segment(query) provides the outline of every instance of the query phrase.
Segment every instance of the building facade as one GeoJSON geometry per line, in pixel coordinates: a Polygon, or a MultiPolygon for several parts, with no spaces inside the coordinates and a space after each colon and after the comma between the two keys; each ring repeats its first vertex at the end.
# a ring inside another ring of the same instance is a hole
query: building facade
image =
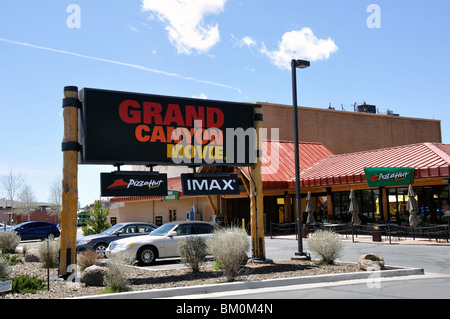
{"type": "MultiPolygon", "coordinates": [[[[422,149],[428,147],[444,163],[449,153],[446,146],[441,144],[440,121],[361,112],[352,112],[300,107],[299,112],[300,159],[302,203],[302,211],[306,206],[306,194],[311,191],[316,209],[314,213],[317,221],[327,220],[346,221],[348,217],[348,193],[354,189],[361,208],[361,215],[364,222],[374,222],[382,220],[396,221],[400,222],[404,220],[405,187],[393,188],[369,188],[365,182],[365,178],[360,171],[350,176],[348,180],[341,180],[339,175],[346,172],[347,166],[361,168],[375,166],[409,165],[416,168],[417,177],[414,184],[425,214],[430,211],[428,220],[442,220],[437,212],[444,212],[447,207],[449,173],[441,172],[440,176],[425,177],[423,166],[433,170],[433,162],[417,166],[414,161],[432,153],[421,153],[417,147],[409,153],[395,153],[406,145],[421,145],[422,149]],[[334,162],[340,162],[342,166],[327,178],[320,175],[332,167],[334,162]],[[378,162],[374,163],[365,160],[365,153],[377,154],[378,162]],[[348,163],[357,158],[361,166],[348,163]],[[406,154],[412,162],[401,162],[400,159],[405,159],[406,154]],[[399,162],[392,161],[392,157],[397,158],[399,162]],[[388,153],[381,149],[390,149],[388,153]]],[[[248,189],[251,177],[247,168],[235,168],[234,172],[239,174],[241,185],[241,195],[213,196],[186,196],[182,194],[181,184],[178,177],[169,178],[169,189],[178,192],[178,200],[172,200],[161,197],[151,198],[111,198],[111,215],[117,222],[132,221],[147,221],[155,223],[186,219],[186,212],[193,209],[196,219],[207,220],[217,217],[223,218],[227,224],[248,224],[250,220],[250,203],[248,189]]],[[[295,201],[295,167],[293,135],[292,107],[288,106],[264,103],[261,103],[264,116],[263,126],[268,132],[268,140],[263,143],[263,160],[262,173],[264,193],[264,205],[265,227],[271,222],[291,222],[296,220],[295,201]],[[269,140],[276,135],[278,140],[269,140]]],[[[306,215],[302,213],[302,221],[306,220],[306,215]]]]}

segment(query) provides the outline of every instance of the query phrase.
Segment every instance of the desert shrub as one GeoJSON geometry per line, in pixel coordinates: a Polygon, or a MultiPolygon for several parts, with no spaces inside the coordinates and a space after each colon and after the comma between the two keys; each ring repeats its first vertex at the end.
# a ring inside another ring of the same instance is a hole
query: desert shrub
{"type": "Polygon", "coordinates": [[[343,252],[344,245],[338,233],[328,231],[320,230],[309,235],[306,241],[309,249],[314,252],[321,257],[321,262],[328,264],[334,264],[335,260],[341,256],[343,252]]]}
{"type": "Polygon", "coordinates": [[[42,290],[46,287],[45,280],[41,278],[38,276],[31,276],[26,274],[24,275],[19,275],[12,278],[12,292],[14,293],[18,293],[23,294],[30,293],[35,294],[38,290],[42,290]]]}
{"type": "Polygon", "coordinates": [[[107,263],[107,268],[104,279],[104,283],[105,287],[102,291],[104,293],[113,293],[124,292],[132,290],[130,286],[129,280],[127,279],[126,272],[128,262],[118,257],[114,257],[109,259],[107,263]]]}
{"type": "Polygon", "coordinates": [[[181,260],[186,266],[190,267],[193,272],[199,272],[201,266],[205,260],[208,253],[208,249],[206,243],[204,239],[198,236],[191,236],[193,237],[188,237],[181,240],[178,245],[178,250],[180,257],[181,255],[181,260]]]}
{"type": "Polygon", "coordinates": [[[216,231],[215,232],[212,238],[207,241],[207,245],[210,253],[220,265],[228,281],[233,281],[245,264],[247,260],[247,254],[251,247],[251,240],[244,229],[236,227],[229,228],[223,228],[216,231]]]}
{"type": "Polygon", "coordinates": [[[11,253],[15,253],[15,251],[21,240],[20,236],[14,231],[8,231],[4,232],[0,232],[0,247],[4,252],[11,253]]]}
{"type": "Polygon", "coordinates": [[[7,278],[11,275],[12,271],[12,269],[11,267],[8,259],[2,256],[0,256],[0,281],[1,281],[7,278]]]}
{"type": "Polygon", "coordinates": [[[19,263],[23,264],[24,263],[22,259],[19,255],[15,254],[0,254],[0,258],[2,258],[6,259],[9,263],[9,265],[13,266],[19,264],[19,263]]]}
{"type": "Polygon", "coordinates": [[[58,256],[59,244],[59,240],[50,240],[46,240],[41,242],[38,248],[38,252],[40,260],[43,262],[43,267],[46,268],[57,268],[58,264],[58,256]],[[47,243],[49,248],[47,253],[47,243]]]}
{"type": "Polygon", "coordinates": [[[84,271],[86,268],[94,265],[98,263],[100,259],[99,255],[96,251],[92,250],[86,250],[77,255],[77,264],[80,268],[80,271],[84,271]]]}

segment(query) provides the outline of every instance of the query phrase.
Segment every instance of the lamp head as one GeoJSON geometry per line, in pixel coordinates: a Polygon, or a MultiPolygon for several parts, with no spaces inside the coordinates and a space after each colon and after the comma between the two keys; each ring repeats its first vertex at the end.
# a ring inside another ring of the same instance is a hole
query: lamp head
{"type": "Polygon", "coordinates": [[[293,66],[295,66],[295,68],[303,69],[308,67],[310,66],[310,62],[305,60],[294,60],[296,59],[292,60],[293,66]]]}

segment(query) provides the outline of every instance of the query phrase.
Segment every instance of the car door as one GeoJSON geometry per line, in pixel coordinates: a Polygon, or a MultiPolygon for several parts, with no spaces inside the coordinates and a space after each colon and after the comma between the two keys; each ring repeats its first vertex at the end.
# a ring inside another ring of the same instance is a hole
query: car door
{"type": "Polygon", "coordinates": [[[29,231],[29,239],[45,239],[47,235],[48,232],[50,232],[50,228],[49,224],[44,223],[40,222],[38,222],[33,225],[33,226],[29,231]]]}
{"type": "Polygon", "coordinates": [[[21,238],[21,240],[28,240],[30,237],[30,229],[32,226],[32,224],[26,224],[21,226],[16,230],[19,235],[21,238]]]}
{"type": "Polygon", "coordinates": [[[126,225],[115,234],[119,236],[118,237],[117,239],[121,239],[130,237],[138,235],[138,231],[135,223],[130,225],[126,225]]]}
{"type": "Polygon", "coordinates": [[[186,224],[182,224],[178,226],[175,230],[177,234],[173,236],[167,236],[165,237],[165,241],[164,256],[160,256],[163,257],[174,257],[179,256],[178,251],[178,242],[184,238],[191,236],[191,225],[192,224],[188,223],[186,224]]]}
{"type": "Polygon", "coordinates": [[[156,228],[150,225],[146,224],[139,224],[135,227],[137,227],[137,233],[142,234],[148,234],[152,232],[152,231],[156,229],[156,228]]]}
{"type": "Polygon", "coordinates": [[[193,226],[194,234],[201,237],[206,240],[207,239],[212,237],[215,229],[214,226],[213,226],[209,224],[200,223],[196,224],[193,224],[193,226]]]}

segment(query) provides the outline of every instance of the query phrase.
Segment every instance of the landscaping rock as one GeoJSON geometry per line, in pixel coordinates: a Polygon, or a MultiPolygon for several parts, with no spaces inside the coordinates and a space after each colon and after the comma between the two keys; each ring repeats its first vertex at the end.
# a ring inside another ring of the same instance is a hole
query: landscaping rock
{"type": "Polygon", "coordinates": [[[82,274],[81,279],[85,284],[87,286],[104,286],[104,283],[103,283],[105,275],[107,269],[108,268],[100,266],[95,265],[88,267],[84,270],[82,274]]]}
{"type": "Polygon", "coordinates": [[[360,270],[367,271],[374,271],[383,270],[385,266],[384,259],[381,257],[375,254],[365,254],[360,257],[358,262],[356,267],[360,270]]]}
{"type": "Polygon", "coordinates": [[[39,255],[38,251],[36,250],[27,250],[24,256],[24,257],[25,262],[39,262],[41,261],[39,255]]]}

